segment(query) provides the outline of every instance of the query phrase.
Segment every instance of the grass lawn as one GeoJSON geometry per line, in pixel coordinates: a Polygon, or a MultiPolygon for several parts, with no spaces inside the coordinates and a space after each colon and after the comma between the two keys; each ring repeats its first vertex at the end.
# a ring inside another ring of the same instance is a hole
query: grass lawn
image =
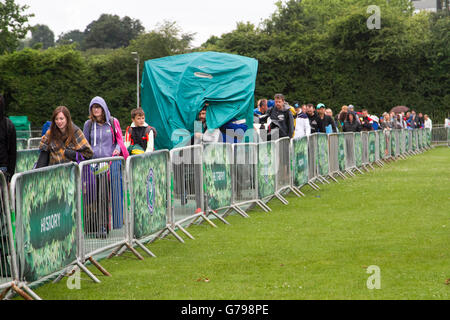
{"type": "Polygon", "coordinates": [[[444,284],[450,276],[450,148],[434,148],[423,154],[399,161],[354,178],[322,186],[320,192],[304,187],[305,198],[297,198],[290,194],[287,198],[290,202],[287,207],[275,199],[268,204],[274,212],[266,213],[259,209],[249,211],[250,219],[234,216],[227,218],[231,225],[224,225],[217,221],[218,229],[206,225],[194,226],[188,230],[197,238],[182,244],[171,237],[148,246],[158,258],[146,257],[141,249],[137,250],[147,258],[141,262],[129,253],[109,260],[100,262],[113,276],[106,277],[90,267],[100,280],[101,284],[95,284],[83,273],[80,290],[68,290],[65,279],[57,284],[50,283],[34,290],[44,299],[192,299],[221,300],[242,299],[246,300],[323,299],[450,299],[450,285],[444,284]],[[366,283],[369,276],[365,269],[372,265],[379,266],[381,273],[381,290],[368,290],[366,283]]]}

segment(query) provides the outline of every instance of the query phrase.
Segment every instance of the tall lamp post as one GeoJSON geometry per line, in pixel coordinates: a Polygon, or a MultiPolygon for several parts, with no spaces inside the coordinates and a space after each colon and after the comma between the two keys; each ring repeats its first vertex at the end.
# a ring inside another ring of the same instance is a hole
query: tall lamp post
{"type": "Polygon", "coordinates": [[[139,52],[131,52],[131,54],[135,56],[134,60],[138,63],[136,64],[137,68],[137,108],[140,108],[140,101],[139,86],[139,82],[140,78],[139,73],[140,63],[140,59],[138,53],[139,52]]]}

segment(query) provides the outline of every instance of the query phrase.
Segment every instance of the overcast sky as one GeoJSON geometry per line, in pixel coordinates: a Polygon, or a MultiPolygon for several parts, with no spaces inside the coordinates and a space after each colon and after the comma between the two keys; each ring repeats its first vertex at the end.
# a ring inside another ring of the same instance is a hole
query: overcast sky
{"type": "Polygon", "coordinates": [[[102,13],[115,14],[121,17],[128,16],[134,19],[139,19],[147,31],[153,30],[157,25],[165,20],[175,21],[184,33],[197,33],[193,42],[193,46],[198,46],[207,40],[212,35],[219,36],[224,33],[234,30],[237,22],[241,21],[245,22],[249,21],[257,25],[264,19],[268,18],[276,9],[275,0],[146,0],[32,0],[16,0],[16,3],[31,7],[25,12],[36,14],[29,21],[31,25],[40,24],[45,24],[55,33],[55,41],[61,33],[76,29],[83,31],[90,22],[97,20],[102,13]]]}

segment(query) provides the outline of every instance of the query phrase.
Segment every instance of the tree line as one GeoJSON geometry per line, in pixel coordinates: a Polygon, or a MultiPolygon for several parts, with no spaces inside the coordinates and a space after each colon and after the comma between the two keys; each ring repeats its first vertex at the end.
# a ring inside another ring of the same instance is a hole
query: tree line
{"type": "Polygon", "coordinates": [[[164,21],[155,30],[145,31],[140,20],[104,14],[88,25],[84,31],[74,30],[62,34],[55,42],[53,32],[46,26],[26,26],[29,16],[22,14],[26,7],[15,4],[14,0],[7,0],[0,7],[0,90],[9,100],[7,115],[27,115],[35,128],[47,121],[56,105],[65,105],[70,108],[75,123],[81,125],[87,117],[88,105],[91,98],[97,95],[104,97],[113,113],[124,125],[130,122],[129,111],[136,106],[136,64],[130,52],[139,52],[141,61],[195,51],[215,51],[239,54],[257,59],[259,63],[255,100],[272,97],[276,93],[283,93],[289,102],[312,103],[322,102],[336,112],[345,104],[352,104],[359,108],[367,108],[372,114],[379,114],[397,105],[404,105],[430,115],[434,123],[442,123],[450,111],[450,44],[450,16],[447,10],[436,13],[413,13],[411,2],[406,0],[290,0],[278,3],[274,13],[258,25],[239,21],[234,30],[219,36],[212,36],[199,48],[192,48],[191,43],[195,34],[183,33],[175,22],[164,21]],[[367,22],[371,14],[366,11],[369,5],[379,5],[381,24],[380,29],[368,29],[367,22]],[[4,29],[7,19],[15,21],[16,30],[4,29]],[[33,37],[26,43],[22,40],[30,29],[33,37]]]}

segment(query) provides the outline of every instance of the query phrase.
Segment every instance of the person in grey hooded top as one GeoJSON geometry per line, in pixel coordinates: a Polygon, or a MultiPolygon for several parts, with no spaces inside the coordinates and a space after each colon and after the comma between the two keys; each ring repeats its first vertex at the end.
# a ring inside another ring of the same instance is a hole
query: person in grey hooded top
{"type": "Polygon", "coordinates": [[[100,97],[96,97],[91,100],[89,110],[89,120],[86,121],[84,125],[83,132],[86,138],[91,145],[94,153],[93,159],[104,158],[115,156],[119,156],[121,153],[121,148],[120,143],[123,139],[120,127],[117,119],[113,119],[106,103],[104,99],[100,97]],[[116,131],[116,134],[113,133],[113,127],[116,131]]]}

